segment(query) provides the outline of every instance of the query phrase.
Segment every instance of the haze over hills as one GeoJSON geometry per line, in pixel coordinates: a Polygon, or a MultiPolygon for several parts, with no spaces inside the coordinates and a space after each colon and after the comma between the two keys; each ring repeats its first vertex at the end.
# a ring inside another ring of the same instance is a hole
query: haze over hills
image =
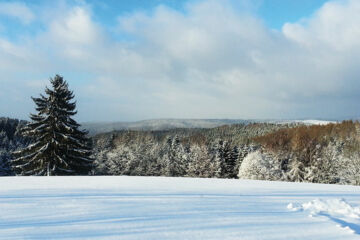
{"type": "MultiPolygon", "coordinates": [[[[81,123],[81,128],[88,130],[90,135],[95,135],[100,133],[104,133],[121,130],[141,130],[150,131],[167,130],[179,128],[212,128],[221,126],[226,125],[241,124],[258,123],[273,123],[282,124],[297,123],[301,123],[309,125],[325,124],[333,122],[337,122],[330,120],[318,120],[306,119],[302,120],[260,119],[148,119],[150,120],[145,120],[130,122],[85,122],[81,123]]],[[[0,122],[11,118],[4,117],[0,117],[0,122]]],[[[24,123],[27,121],[23,121],[24,123]]]]}
{"type": "Polygon", "coordinates": [[[83,128],[88,130],[90,135],[94,135],[98,133],[102,133],[120,130],[127,130],[125,129],[134,130],[166,130],[178,128],[211,128],[220,126],[225,125],[237,124],[242,123],[249,123],[249,120],[242,120],[220,119],[149,119],[151,120],[146,120],[131,122],[98,122],[90,123],[92,122],[85,123],[81,123],[83,128]]]}
{"type": "Polygon", "coordinates": [[[146,120],[131,122],[88,122],[82,123],[82,127],[88,130],[90,135],[95,135],[99,133],[104,133],[113,131],[124,130],[147,130],[151,131],[162,130],[166,130],[180,128],[212,128],[224,125],[240,124],[257,123],[274,123],[285,124],[297,122],[310,125],[317,124],[325,124],[336,121],[320,120],[287,120],[265,119],[149,119],[151,120],[146,120]]]}

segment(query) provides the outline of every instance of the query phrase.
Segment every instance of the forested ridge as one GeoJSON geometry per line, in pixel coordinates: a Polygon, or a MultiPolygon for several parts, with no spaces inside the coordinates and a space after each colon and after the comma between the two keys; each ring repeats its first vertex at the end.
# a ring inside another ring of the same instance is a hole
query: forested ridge
{"type": "MultiPolygon", "coordinates": [[[[124,130],[100,134],[92,137],[94,162],[90,175],[127,175],[150,176],[177,176],[223,178],[238,178],[326,183],[349,184],[360,185],[360,123],[351,121],[339,123],[323,125],[283,124],[257,123],[228,125],[209,129],[178,129],[151,131],[131,130],[124,130]]],[[[15,119],[0,118],[0,149],[1,175],[14,175],[9,163],[12,151],[25,147],[31,140],[22,136],[18,130],[26,123],[15,119]]]]}
{"type": "Polygon", "coordinates": [[[282,125],[262,123],[256,123],[252,124],[241,124],[229,125],[208,129],[177,129],[162,131],[127,131],[125,130],[111,133],[101,134],[94,137],[94,145],[95,163],[94,174],[109,174],[175,176],[210,177],[236,177],[238,169],[242,160],[248,153],[260,147],[252,140],[256,136],[263,135],[285,127],[289,127],[289,125],[282,125]]]}

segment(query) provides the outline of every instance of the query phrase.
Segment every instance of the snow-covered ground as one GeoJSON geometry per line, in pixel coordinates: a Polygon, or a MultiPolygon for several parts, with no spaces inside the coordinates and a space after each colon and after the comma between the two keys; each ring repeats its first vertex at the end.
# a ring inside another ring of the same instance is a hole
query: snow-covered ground
{"type": "Polygon", "coordinates": [[[2,177],[0,181],[0,239],[163,239],[277,239],[313,239],[340,240],[360,239],[360,187],[332,185],[275,182],[235,180],[148,177],[2,177]]]}
{"type": "Polygon", "coordinates": [[[270,123],[281,124],[286,124],[299,123],[307,125],[326,125],[332,123],[337,123],[337,121],[319,120],[313,119],[310,119],[306,120],[279,120],[269,121],[270,123]]]}

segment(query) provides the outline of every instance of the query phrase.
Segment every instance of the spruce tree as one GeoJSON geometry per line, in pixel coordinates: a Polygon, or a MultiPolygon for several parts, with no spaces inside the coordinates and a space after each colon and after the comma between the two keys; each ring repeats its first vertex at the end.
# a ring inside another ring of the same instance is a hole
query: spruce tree
{"type": "Polygon", "coordinates": [[[218,177],[225,178],[236,178],[236,162],[238,158],[238,151],[236,147],[232,148],[231,147],[231,143],[228,141],[224,141],[220,139],[217,146],[216,156],[216,160],[218,161],[220,167],[218,177]]]}
{"type": "Polygon", "coordinates": [[[165,168],[165,175],[168,176],[185,176],[186,174],[187,167],[188,161],[186,158],[185,150],[180,141],[179,137],[176,135],[173,139],[170,137],[168,138],[166,143],[167,145],[167,150],[165,155],[164,156],[165,160],[164,161],[166,165],[165,168]]]}
{"type": "Polygon", "coordinates": [[[31,114],[30,117],[32,121],[25,126],[22,130],[23,135],[33,138],[34,143],[23,149],[14,153],[15,158],[12,162],[13,168],[18,175],[63,175],[88,174],[91,169],[93,161],[90,157],[91,153],[91,144],[89,138],[87,138],[87,132],[79,129],[80,125],[72,118],[76,113],[76,102],[72,101],[74,97],[73,92],[69,90],[67,82],[61,76],[57,75],[52,79],[50,78],[52,88],[45,87],[45,96],[41,94],[39,98],[32,98],[36,105],[37,114],[31,114]]]}

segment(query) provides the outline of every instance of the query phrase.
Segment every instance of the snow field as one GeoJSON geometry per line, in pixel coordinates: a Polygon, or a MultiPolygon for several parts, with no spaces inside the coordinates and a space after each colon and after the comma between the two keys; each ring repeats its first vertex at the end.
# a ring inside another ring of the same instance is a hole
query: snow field
{"type": "Polygon", "coordinates": [[[360,238],[359,224],[360,187],[350,186],[241,180],[151,177],[8,177],[0,178],[0,239],[275,239],[339,239],[343,240],[360,238]]]}

